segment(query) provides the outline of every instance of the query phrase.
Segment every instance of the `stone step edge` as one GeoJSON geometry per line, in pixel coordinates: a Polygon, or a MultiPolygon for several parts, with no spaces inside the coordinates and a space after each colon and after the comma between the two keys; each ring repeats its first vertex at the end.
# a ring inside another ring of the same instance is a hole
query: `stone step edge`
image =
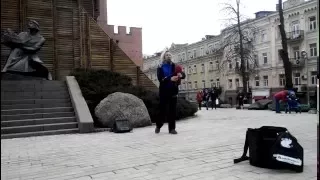
{"type": "MultiPolygon", "coordinates": [[[[12,129],[23,128],[29,127],[48,126],[65,125],[78,124],[78,122],[70,122],[68,123],[61,123],[45,124],[35,125],[19,126],[5,127],[1,127],[1,130],[10,129],[8,130],[12,129]]],[[[44,132],[42,131],[34,131],[37,132],[44,132]]],[[[59,117],[62,118],[64,117],[59,117]]]]}
{"type": "Polygon", "coordinates": [[[28,115],[51,115],[59,113],[66,113],[64,114],[69,113],[74,113],[74,111],[70,111],[72,112],[59,112],[45,113],[38,113],[24,114],[9,115],[1,115],[1,118],[4,117],[21,116],[28,115]]]}
{"type": "Polygon", "coordinates": [[[71,129],[61,129],[57,130],[43,131],[31,132],[19,133],[5,134],[1,134],[1,139],[5,139],[20,138],[33,137],[37,136],[60,135],[66,134],[79,133],[79,129],[78,128],[75,128],[71,129]]]}
{"type": "Polygon", "coordinates": [[[47,110],[56,109],[60,109],[73,108],[71,107],[54,107],[50,108],[39,108],[25,109],[13,109],[5,110],[1,110],[1,114],[3,112],[15,111],[19,111],[34,110],[47,110]]]}
{"type": "MultiPolygon", "coordinates": [[[[41,121],[48,120],[63,119],[75,119],[74,123],[75,122],[77,122],[76,119],[76,117],[74,116],[70,116],[72,117],[61,117],[45,118],[29,119],[13,120],[9,120],[1,121],[1,125],[2,123],[13,122],[19,122],[34,121],[41,121]]],[[[60,124],[58,123],[49,123],[52,124],[60,124]]],[[[26,125],[29,126],[33,126],[31,125],[26,125]]],[[[39,125],[38,123],[37,125],[39,125]]],[[[11,127],[13,127],[12,125],[11,127]]]]}
{"type": "Polygon", "coordinates": [[[10,102],[15,101],[13,102],[26,101],[30,101],[31,100],[36,101],[37,100],[37,101],[41,100],[39,101],[48,100],[66,100],[70,101],[72,99],[68,98],[64,98],[60,99],[62,98],[54,99],[49,99],[45,98],[43,99],[23,99],[15,100],[17,99],[9,100],[2,100],[0,101],[1,103],[4,102],[10,102]]]}

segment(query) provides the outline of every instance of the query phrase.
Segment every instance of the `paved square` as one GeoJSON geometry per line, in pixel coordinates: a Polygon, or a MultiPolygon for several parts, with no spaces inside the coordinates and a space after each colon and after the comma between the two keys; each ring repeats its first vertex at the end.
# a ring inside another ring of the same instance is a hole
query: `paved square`
{"type": "Polygon", "coordinates": [[[177,127],[178,135],[168,135],[166,124],[159,135],[154,134],[154,126],[144,128],[134,129],[133,133],[117,134],[106,132],[86,134],[61,135],[1,140],[1,178],[5,180],[13,179],[18,180],[47,180],[51,179],[58,180],[68,179],[77,180],[136,180],[159,179],[168,180],[172,179],[181,180],[203,180],[207,179],[228,180],[270,179],[275,180],[289,179],[316,180],[317,135],[316,137],[317,116],[309,114],[276,114],[270,111],[255,111],[228,109],[208,110],[203,110],[197,113],[197,117],[178,122],[177,127]],[[242,155],[246,129],[250,127],[259,127],[263,125],[285,126],[299,141],[304,148],[304,161],[305,165],[303,174],[289,171],[279,171],[257,168],[249,165],[248,161],[235,165],[232,160],[242,155]]]}

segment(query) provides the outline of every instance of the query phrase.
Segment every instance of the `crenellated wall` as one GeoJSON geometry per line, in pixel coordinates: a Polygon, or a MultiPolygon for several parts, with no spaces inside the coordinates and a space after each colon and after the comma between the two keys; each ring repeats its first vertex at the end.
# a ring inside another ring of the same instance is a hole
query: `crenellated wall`
{"type": "MultiPolygon", "coordinates": [[[[110,38],[106,32],[102,29],[92,17],[92,13],[87,13],[88,7],[84,9],[82,5],[86,3],[90,4],[89,0],[1,0],[1,31],[10,28],[17,32],[25,31],[26,22],[31,19],[38,21],[41,33],[46,40],[44,47],[39,52],[40,59],[44,61],[45,65],[53,75],[55,79],[62,79],[71,72],[74,68],[83,68],[104,69],[125,74],[131,77],[134,85],[140,85],[151,90],[156,90],[157,88],[154,84],[129,57],[113,39],[112,41],[113,34],[110,38]]],[[[1,67],[2,69],[10,53],[10,49],[1,44],[1,67]]]]}
{"type": "Polygon", "coordinates": [[[114,25],[112,25],[108,24],[108,23],[107,0],[96,0],[98,4],[97,6],[99,9],[99,15],[97,19],[97,21],[100,26],[111,38],[118,42],[119,47],[134,61],[137,66],[142,67],[143,62],[142,51],[142,28],[132,27],[130,27],[130,32],[128,35],[126,32],[127,27],[125,26],[118,26],[118,32],[114,33],[114,25]]]}

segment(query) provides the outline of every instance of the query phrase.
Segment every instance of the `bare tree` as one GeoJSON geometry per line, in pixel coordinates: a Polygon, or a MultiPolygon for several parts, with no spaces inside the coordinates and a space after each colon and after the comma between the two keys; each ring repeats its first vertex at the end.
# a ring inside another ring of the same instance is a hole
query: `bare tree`
{"type": "Polygon", "coordinates": [[[224,3],[224,8],[221,10],[227,13],[228,17],[227,19],[230,25],[224,31],[221,46],[217,50],[212,53],[212,56],[217,56],[217,54],[221,55],[221,52],[224,57],[218,59],[219,63],[219,69],[220,73],[233,72],[241,76],[243,87],[243,92],[247,95],[248,89],[247,85],[251,76],[257,74],[258,66],[258,62],[255,58],[255,50],[253,44],[254,38],[258,30],[252,22],[251,24],[251,20],[246,18],[240,14],[240,0],[236,0],[236,7],[228,3],[224,3]]]}
{"type": "Polygon", "coordinates": [[[291,89],[293,88],[292,77],[292,65],[289,59],[288,53],[287,38],[285,30],[284,21],[283,11],[282,4],[282,0],[279,0],[278,9],[280,21],[279,29],[280,29],[281,38],[282,48],[279,53],[280,53],[280,57],[281,57],[283,61],[283,65],[285,72],[285,81],[286,79],[285,88],[287,89],[291,89]]]}

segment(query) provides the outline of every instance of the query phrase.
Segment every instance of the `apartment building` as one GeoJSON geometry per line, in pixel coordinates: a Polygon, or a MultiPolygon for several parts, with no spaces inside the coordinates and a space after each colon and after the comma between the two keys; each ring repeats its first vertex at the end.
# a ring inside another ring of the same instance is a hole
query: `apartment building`
{"type": "MultiPolygon", "coordinates": [[[[218,64],[226,58],[223,52],[218,51],[226,35],[226,31],[224,28],[219,36],[207,36],[200,41],[192,44],[171,44],[170,51],[173,55],[173,61],[183,66],[187,76],[180,86],[181,96],[185,96],[188,100],[195,100],[196,92],[200,89],[211,87],[221,87],[223,91],[220,98],[234,105],[237,91],[243,86],[241,78],[233,71],[222,71],[218,64]]],[[[284,10],[285,26],[288,42],[289,57],[292,63],[293,73],[293,83],[303,95],[306,91],[308,85],[311,98],[316,95],[317,73],[317,59],[319,55],[319,46],[317,43],[319,28],[317,11],[317,0],[306,1],[302,0],[289,0],[283,3],[284,10]],[[301,52],[304,51],[307,53],[307,58],[302,57],[301,52]]],[[[282,49],[281,42],[281,38],[278,26],[279,22],[278,11],[261,11],[256,13],[256,18],[246,22],[242,26],[253,25],[259,29],[259,33],[255,35],[253,42],[255,50],[254,57],[258,64],[257,73],[251,77],[247,85],[251,89],[253,99],[258,99],[264,96],[269,96],[283,87],[285,83],[283,64],[278,52],[282,49]]],[[[156,53],[155,55],[145,58],[143,64],[143,70],[157,85],[156,69],[160,63],[160,53],[156,53]]],[[[233,64],[228,65],[232,69],[233,64]]]]}

